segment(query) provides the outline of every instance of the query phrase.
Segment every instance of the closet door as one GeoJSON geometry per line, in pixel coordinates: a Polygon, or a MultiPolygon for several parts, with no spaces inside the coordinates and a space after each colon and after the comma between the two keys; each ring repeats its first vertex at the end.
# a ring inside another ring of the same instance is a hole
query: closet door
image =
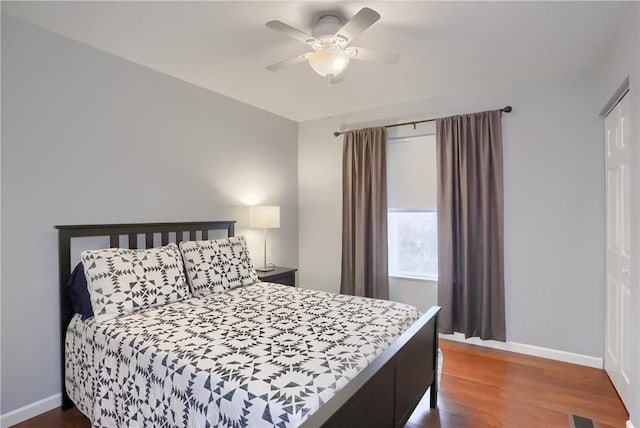
{"type": "Polygon", "coordinates": [[[606,190],[606,313],[605,368],[624,403],[630,403],[630,371],[632,362],[630,360],[631,331],[630,270],[631,253],[630,210],[630,168],[631,164],[629,110],[628,97],[624,97],[605,118],[606,190]]]}

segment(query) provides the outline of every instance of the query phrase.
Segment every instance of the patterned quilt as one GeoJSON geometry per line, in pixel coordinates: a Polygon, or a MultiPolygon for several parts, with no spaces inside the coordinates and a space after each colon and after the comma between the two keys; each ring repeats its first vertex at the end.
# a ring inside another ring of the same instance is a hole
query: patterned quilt
{"type": "Polygon", "coordinates": [[[414,307],[393,302],[340,295],[267,283],[258,283],[222,293],[190,299],[96,323],[92,319],[84,322],[76,315],[70,324],[66,338],[66,386],[70,396],[79,409],[89,417],[95,427],[296,427],[321,406],[388,346],[420,316],[414,307]]]}

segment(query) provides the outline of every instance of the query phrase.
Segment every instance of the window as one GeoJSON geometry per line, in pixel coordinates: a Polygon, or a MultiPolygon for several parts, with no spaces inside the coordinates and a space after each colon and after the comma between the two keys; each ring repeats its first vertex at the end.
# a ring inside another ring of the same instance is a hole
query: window
{"type": "Polygon", "coordinates": [[[389,276],[426,279],[437,279],[438,256],[437,251],[437,225],[436,202],[437,197],[436,150],[435,134],[388,139],[387,161],[388,189],[388,222],[389,276]]]}
{"type": "Polygon", "coordinates": [[[389,211],[388,217],[389,263],[389,276],[409,277],[431,279],[437,279],[438,269],[437,238],[437,213],[431,212],[389,211]]]}

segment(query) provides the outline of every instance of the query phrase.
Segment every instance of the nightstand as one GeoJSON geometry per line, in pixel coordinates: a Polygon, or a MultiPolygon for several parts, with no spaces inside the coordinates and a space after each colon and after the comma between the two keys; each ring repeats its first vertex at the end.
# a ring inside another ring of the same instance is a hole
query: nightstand
{"type": "Polygon", "coordinates": [[[264,272],[257,272],[258,277],[260,281],[265,282],[269,282],[292,286],[296,287],[295,276],[296,268],[281,267],[277,266],[272,271],[264,272]]]}

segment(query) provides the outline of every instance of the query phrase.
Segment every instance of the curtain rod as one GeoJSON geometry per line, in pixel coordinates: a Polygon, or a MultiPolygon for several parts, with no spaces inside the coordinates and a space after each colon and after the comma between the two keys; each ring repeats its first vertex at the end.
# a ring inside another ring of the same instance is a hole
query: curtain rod
{"type": "MultiPolygon", "coordinates": [[[[387,125],[383,126],[386,128],[401,127],[399,126],[413,125],[415,130],[415,125],[419,123],[423,123],[435,121],[440,118],[433,118],[431,119],[427,119],[423,120],[406,122],[402,123],[387,125]]],[[[506,106],[499,111],[509,114],[512,110],[512,106],[506,106]]],[[[337,137],[349,131],[335,131],[333,135],[337,137]]]]}

